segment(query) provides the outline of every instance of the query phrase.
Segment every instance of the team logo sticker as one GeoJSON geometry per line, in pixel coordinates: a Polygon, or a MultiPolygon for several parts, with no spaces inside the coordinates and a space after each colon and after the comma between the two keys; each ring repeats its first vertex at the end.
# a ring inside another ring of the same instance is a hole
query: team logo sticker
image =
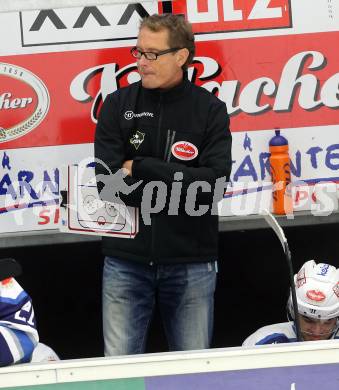
{"type": "Polygon", "coordinates": [[[50,103],[50,99],[48,91],[44,83],[36,75],[24,68],[11,64],[0,62],[0,83],[1,87],[0,94],[0,142],[6,142],[20,137],[28,133],[38,126],[45,117],[49,109],[50,103]]]}
{"type": "Polygon", "coordinates": [[[319,290],[308,290],[306,293],[307,297],[311,300],[318,302],[324,301],[326,297],[324,293],[319,290]]]}
{"type": "Polygon", "coordinates": [[[306,283],[305,270],[303,267],[298,273],[297,276],[296,284],[297,288],[299,288],[306,283]]]}
{"type": "Polygon", "coordinates": [[[197,147],[193,144],[189,142],[183,141],[179,141],[175,143],[174,143],[171,149],[172,154],[177,158],[177,159],[189,161],[187,160],[192,160],[197,157],[198,153],[198,151],[197,147]]]}
{"type": "Polygon", "coordinates": [[[338,298],[339,298],[339,281],[333,288],[333,292],[335,293],[338,298]]]}
{"type": "Polygon", "coordinates": [[[330,265],[326,264],[319,264],[320,271],[317,274],[317,275],[324,276],[326,275],[329,269],[330,265]]]}
{"type": "Polygon", "coordinates": [[[130,138],[130,142],[135,148],[137,150],[144,140],[146,134],[139,131],[135,131],[137,132],[130,138]]]}

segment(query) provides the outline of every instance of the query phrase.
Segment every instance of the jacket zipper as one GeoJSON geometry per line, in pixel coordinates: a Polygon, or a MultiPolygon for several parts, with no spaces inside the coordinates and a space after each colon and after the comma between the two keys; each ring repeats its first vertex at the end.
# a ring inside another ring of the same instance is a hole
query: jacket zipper
{"type": "Polygon", "coordinates": [[[171,135],[171,130],[169,129],[168,128],[167,133],[166,145],[165,147],[163,160],[166,161],[167,161],[168,157],[168,151],[170,143],[171,135]]]}
{"type": "MultiPolygon", "coordinates": [[[[168,144],[167,156],[165,160],[166,162],[170,162],[171,154],[171,150],[174,142],[176,131],[173,131],[171,136],[170,139],[169,146],[168,144]]],[[[169,134],[171,134],[171,130],[168,130],[169,134]]]]}
{"type": "MultiPolygon", "coordinates": [[[[162,95],[160,95],[159,104],[159,119],[158,124],[157,139],[156,146],[155,155],[158,156],[160,152],[161,132],[162,117],[163,107],[162,101],[163,99],[162,95]]],[[[150,265],[154,265],[156,263],[155,254],[155,239],[156,219],[152,217],[152,221],[151,232],[152,230],[151,239],[151,258],[150,265]]]]}
{"type": "Polygon", "coordinates": [[[160,96],[159,103],[159,115],[158,128],[157,135],[156,152],[156,156],[158,156],[160,151],[161,132],[162,116],[163,110],[163,106],[162,102],[163,98],[161,94],[160,96]]]}

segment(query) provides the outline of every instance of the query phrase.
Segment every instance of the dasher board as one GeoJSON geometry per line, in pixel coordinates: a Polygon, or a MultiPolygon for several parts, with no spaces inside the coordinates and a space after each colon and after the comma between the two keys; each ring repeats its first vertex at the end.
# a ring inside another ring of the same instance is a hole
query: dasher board
{"type": "Polygon", "coordinates": [[[251,348],[242,347],[139,355],[72,360],[39,364],[25,364],[0,368],[0,389],[16,388],[18,390],[126,390],[247,390],[317,390],[321,389],[337,390],[339,378],[339,343],[333,340],[259,346],[251,348]]]}
{"type": "Polygon", "coordinates": [[[134,238],[138,232],[138,209],[126,206],[117,196],[118,203],[103,201],[100,198],[98,193],[94,167],[92,163],[85,165],[71,165],[61,170],[60,181],[60,192],[61,196],[60,211],[60,223],[59,227],[61,232],[69,233],[84,234],[107,236],[125,238],[134,238]]]}

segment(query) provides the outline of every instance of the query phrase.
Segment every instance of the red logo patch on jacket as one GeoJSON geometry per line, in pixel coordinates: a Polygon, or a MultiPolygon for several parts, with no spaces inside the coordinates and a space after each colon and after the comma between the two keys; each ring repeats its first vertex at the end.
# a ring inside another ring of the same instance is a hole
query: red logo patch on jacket
{"type": "Polygon", "coordinates": [[[178,159],[183,160],[191,160],[197,157],[198,153],[198,151],[197,147],[193,144],[189,142],[183,141],[179,141],[175,143],[174,143],[171,150],[173,155],[174,156],[178,159]]]}

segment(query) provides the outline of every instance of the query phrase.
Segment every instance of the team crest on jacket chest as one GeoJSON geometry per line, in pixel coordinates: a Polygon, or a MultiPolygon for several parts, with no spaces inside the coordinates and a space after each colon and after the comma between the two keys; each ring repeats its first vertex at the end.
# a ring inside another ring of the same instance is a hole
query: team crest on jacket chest
{"type": "Polygon", "coordinates": [[[130,142],[135,148],[137,150],[144,140],[145,136],[145,133],[143,133],[137,130],[134,135],[130,138],[130,142]]]}

